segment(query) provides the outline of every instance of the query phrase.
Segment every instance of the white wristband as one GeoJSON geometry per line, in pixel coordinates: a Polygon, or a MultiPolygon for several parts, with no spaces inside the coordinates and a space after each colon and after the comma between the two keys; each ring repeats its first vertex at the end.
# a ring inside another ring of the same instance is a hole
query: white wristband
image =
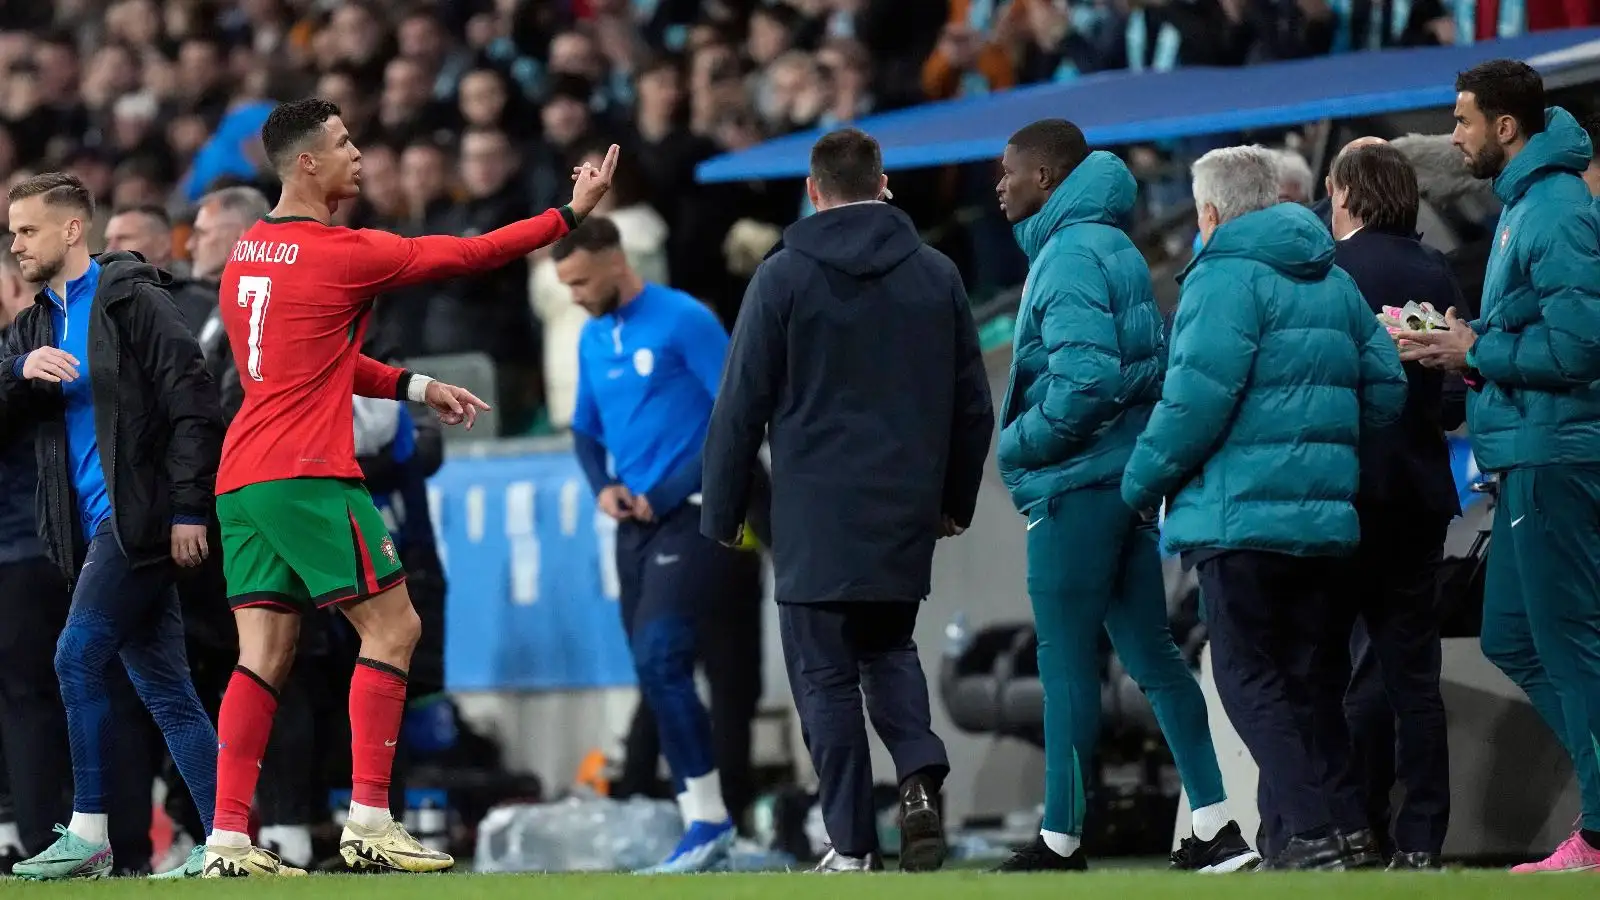
{"type": "Polygon", "coordinates": [[[418,403],[426,403],[426,387],[435,380],[429,376],[413,373],[410,377],[407,389],[407,396],[410,401],[418,403]]]}

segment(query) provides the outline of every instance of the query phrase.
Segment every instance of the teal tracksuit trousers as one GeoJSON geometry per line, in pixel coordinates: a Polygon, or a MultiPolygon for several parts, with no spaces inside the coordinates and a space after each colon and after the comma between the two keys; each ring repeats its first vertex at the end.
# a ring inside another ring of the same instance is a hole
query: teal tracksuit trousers
{"type": "Polygon", "coordinates": [[[1029,509],[1027,533],[1028,586],[1038,635],[1038,660],[1045,697],[1046,771],[1045,830],[1081,836],[1085,812],[1084,772],[1094,759],[1100,723],[1101,695],[1097,655],[1100,632],[1104,628],[1125,670],[1147,695],[1172,752],[1193,809],[1224,801],[1225,793],[1208,725],[1206,705],[1195,675],[1183,661],[1170,632],[1157,536],[1153,528],[1141,527],[1138,516],[1123,503],[1118,486],[1067,491],[1029,509]]]}
{"type": "Polygon", "coordinates": [[[1502,475],[1487,566],[1481,643],[1484,654],[1520,687],[1571,755],[1581,792],[1584,829],[1600,831],[1600,465],[1553,465],[1510,470],[1502,475]]]}

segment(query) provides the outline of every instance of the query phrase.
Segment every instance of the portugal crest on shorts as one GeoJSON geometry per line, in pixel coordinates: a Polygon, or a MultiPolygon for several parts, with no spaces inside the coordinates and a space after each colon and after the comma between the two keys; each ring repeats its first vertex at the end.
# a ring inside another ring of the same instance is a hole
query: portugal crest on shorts
{"type": "Polygon", "coordinates": [[[380,543],[380,549],[385,558],[392,564],[398,564],[398,558],[395,546],[391,537],[386,536],[380,543]]]}

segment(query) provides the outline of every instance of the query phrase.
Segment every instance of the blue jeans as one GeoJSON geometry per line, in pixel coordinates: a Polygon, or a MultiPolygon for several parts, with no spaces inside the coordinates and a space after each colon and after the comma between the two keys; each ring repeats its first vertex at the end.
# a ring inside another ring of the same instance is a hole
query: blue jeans
{"type": "Polygon", "coordinates": [[[135,569],[130,566],[108,524],[101,526],[91,540],[57,648],[55,664],[67,717],[75,786],[74,811],[93,814],[105,813],[106,761],[113,749],[107,670],[114,655],[119,656],[139,697],[153,717],[199,809],[204,826],[209,834],[215,795],[217,734],[196,694],[188,669],[182,615],[170,567],[160,566],[135,569]]]}

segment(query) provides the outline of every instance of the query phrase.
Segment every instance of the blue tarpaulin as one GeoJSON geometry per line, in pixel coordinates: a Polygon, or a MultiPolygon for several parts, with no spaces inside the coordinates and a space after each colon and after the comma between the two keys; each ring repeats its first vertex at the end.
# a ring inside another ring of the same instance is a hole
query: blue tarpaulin
{"type": "MultiPolygon", "coordinates": [[[[1033,86],[975,98],[929,104],[865,119],[856,124],[880,140],[887,170],[995,159],[1012,133],[1034,120],[1067,117],[1082,127],[1092,145],[1107,146],[1294,125],[1321,119],[1379,115],[1452,105],[1457,72],[1492,58],[1526,59],[1546,74],[1600,59],[1600,27],[1537,34],[1464,46],[1356,53],[1239,68],[1191,68],[1162,73],[1107,73],[1065,83],[1033,86]]],[[[747,150],[715,157],[697,167],[697,181],[712,182],[804,176],[810,149],[818,131],[783,137],[747,150]]]]}

